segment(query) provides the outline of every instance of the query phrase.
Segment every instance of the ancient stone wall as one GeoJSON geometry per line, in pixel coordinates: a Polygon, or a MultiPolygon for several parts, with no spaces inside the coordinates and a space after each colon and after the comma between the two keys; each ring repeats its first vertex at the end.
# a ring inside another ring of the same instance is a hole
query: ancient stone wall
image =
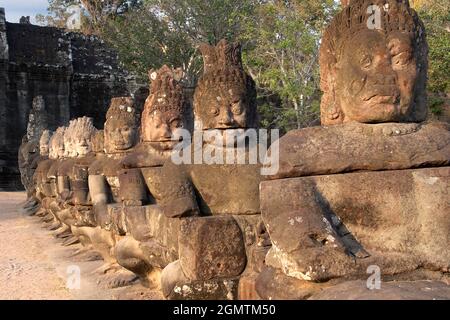
{"type": "Polygon", "coordinates": [[[17,164],[17,154],[21,139],[25,132],[33,98],[39,95],[43,96],[50,129],[54,129],[71,119],[82,116],[93,117],[96,126],[102,129],[106,110],[112,97],[129,95],[136,93],[146,96],[147,85],[141,86],[135,79],[120,68],[116,53],[105,45],[100,38],[49,27],[42,27],[29,24],[19,24],[6,22],[4,9],[0,9],[0,190],[21,188],[17,164]]]}

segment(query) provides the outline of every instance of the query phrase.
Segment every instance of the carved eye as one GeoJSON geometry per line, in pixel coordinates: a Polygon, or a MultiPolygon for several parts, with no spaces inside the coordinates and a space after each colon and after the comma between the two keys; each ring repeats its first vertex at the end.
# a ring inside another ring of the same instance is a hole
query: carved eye
{"type": "Polygon", "coordinates": [[[219,108],[218,108],[214,106],[215,107],[211,107],[208,112],[210,113],[208,114],[215,116],[219,115],[219,108]]]}
{"type": "Polygon", "coordinates": [[[361,60],[360,63],[363,68],[369,68],[372,64],[372,58],[369,56],[368,55],[364,56],[361,60]]]}
{"type": "Polygon", "coordinates": [[[234,115],[238,115],[242,114],[243,110],[242,104],[240,101],[236,103],[233,103],[233,105],[231,109],[231,110],[234,115]]]}
{"type": "Polygon", "coordinates": [[[410,54],[407,52],[402,52],[402,53],[395,55],[392,60],[393,65],[397,67],[402,67],[408,64],[410,60],[410,54]]]}
{"type": "Polygon", "coordinates": [[[171,127],[174,128],[179,128],[183,127],[183,125],[180,120],[173,120],[171,123],[171,127]]]}

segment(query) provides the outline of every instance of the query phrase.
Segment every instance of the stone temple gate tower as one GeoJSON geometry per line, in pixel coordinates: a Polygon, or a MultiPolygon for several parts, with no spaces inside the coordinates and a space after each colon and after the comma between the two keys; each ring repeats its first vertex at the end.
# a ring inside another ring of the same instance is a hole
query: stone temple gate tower
{"type": "Polygon", "coordinates": [[[10,23],[6,21],[4,8],[0,8],[0,190],[12,190],[21,188],[20,177],[17,166],[17,156],[18,148],[25,133],[33,99],[38,96],[43,96],[49,129],[53,129],[73,118],[81,116],[93,117],[97,128],[103,127],[104,117],[111,98],[118,96],[135,95],[136,100],[140,100],[138,96],[143,96],[142,104],[148,94],[147,85],[142,86],[137,83],[135,77],[129,74],[119,66],[116,53],[105,45],[100,38],[51,27],[43,27],[25,23],[10,23]]]}

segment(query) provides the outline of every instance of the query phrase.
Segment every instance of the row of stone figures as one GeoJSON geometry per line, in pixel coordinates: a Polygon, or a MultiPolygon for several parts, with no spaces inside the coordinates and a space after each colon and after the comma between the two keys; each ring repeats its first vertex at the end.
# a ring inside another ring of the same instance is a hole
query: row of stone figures
{"type": "MultiPolygon", "coordinates": [[[[368,266],[378,266],[384,280],[442,279],[448,276],[450,264],[450,166],[450,136],[448,123],[426,122],[427,46],[423,24],[407,1],[385,0],[352,0],[332,21],[324,33],[320,53],[322,99],[321,108],[322,126],[290,131],[279,140],[279,172],[270,176],[261,176],[259,164],[174,164],[169,157],[177,141],[172,140],[172,133],[189,122],[189,105],[175,71],[165,66],[151,76],[151,91],[139,122],[130,97],[112,99],[103,130],[94,129],[90,118],[76,119],[52,133],[45,131],[40,140],[40,155],[34,172],[32,196],[26,207],[45,221],[67,245],[77,242],[100,253],[105,261],[103,271],[109,275],[113,285],[126,285],[136,277],[147,287],[159,288],[167,299],[303,299],[335,284],[352,279],[367,279],[368,266]],[[367,28],[367,6],[376,4],[382,8],[380,29],[367,28]]],[[[219,129],[225,134],[227,130],[256,128],[257,119],[255,84],[242,67],[239,45],[223,41],[216,46],[200,45],[204,61],[204,72],[195,91],[193,109],[195,121],[203,124],[202,130],[219,129]]],[[[237,146],[204,141],[198,148],[213,147],[216,152],[226,152],[237,146]]]]}

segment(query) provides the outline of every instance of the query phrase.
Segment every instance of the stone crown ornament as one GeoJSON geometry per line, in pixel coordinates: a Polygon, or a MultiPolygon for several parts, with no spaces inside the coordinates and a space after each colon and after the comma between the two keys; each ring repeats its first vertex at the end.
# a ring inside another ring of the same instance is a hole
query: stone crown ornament
{"type": "Polygon", "coordinates": [[[204,129],[223,128],[252,128],[257,126],[256,95],[255,84],[251,76],[246,73],[242,66],[241,53],[241,45],[238,43],[229,43],[225,40],[221,40],[215,47],[207,44],[200,44],[199,49],[203,55],[204,67],[203,74],[200,78],[194,94],[194,112],[197,123],[201,121],[204,129]],[[234,114],[235,119],[226,120],[221,115],[225,115],[230,112],[234,114]],[[218,122],[224,122],[220,125],[218,122]]]}
{"type": "Polygon", "coordinates": [[[105,126],[106,126],[108,122],[112,119],[117,120],[121,120],[128,124],[133,125],[137,125],[138,119],[137,113],[134,107],[134,100],[130,97],[118,97],[111,99],[111,104],[107,112],[105,126]]]}
{"type": "Polygon", "coordinates": [[[69,125],[64,134],[64,141],[66,152],[66,156],[73,157],[84,156],[92,150],[92,142],[91,144],[92,135],[97,131],[93,124],[93,119],[88,117],[82,117],[70,121],[69,125]]]}
{"type": "Polygon", "coordinates": [[[150,95],[147,100],[145,106],[146,111],[150,114],[157,110],[163,113],[174,111],[182,115],[186,110],[186,100],[183,88],[180,82],[180,76],[178,70],[173,70],[166,65],[156,71],[150,71],[149,75],[151,82],[150,91],[150,95]]]}
{"type": "Polygon", "coordinates": [[[238,43],[229,43],[223,39],[215,47],[207,44],[200,44],[199,49],[203,55],[204,65],[203,75],[199,81],[199,86],[222,86],[231,83],[246,84],[248,76],[243,70],[241,58],[241,45],[238,43]]]}

